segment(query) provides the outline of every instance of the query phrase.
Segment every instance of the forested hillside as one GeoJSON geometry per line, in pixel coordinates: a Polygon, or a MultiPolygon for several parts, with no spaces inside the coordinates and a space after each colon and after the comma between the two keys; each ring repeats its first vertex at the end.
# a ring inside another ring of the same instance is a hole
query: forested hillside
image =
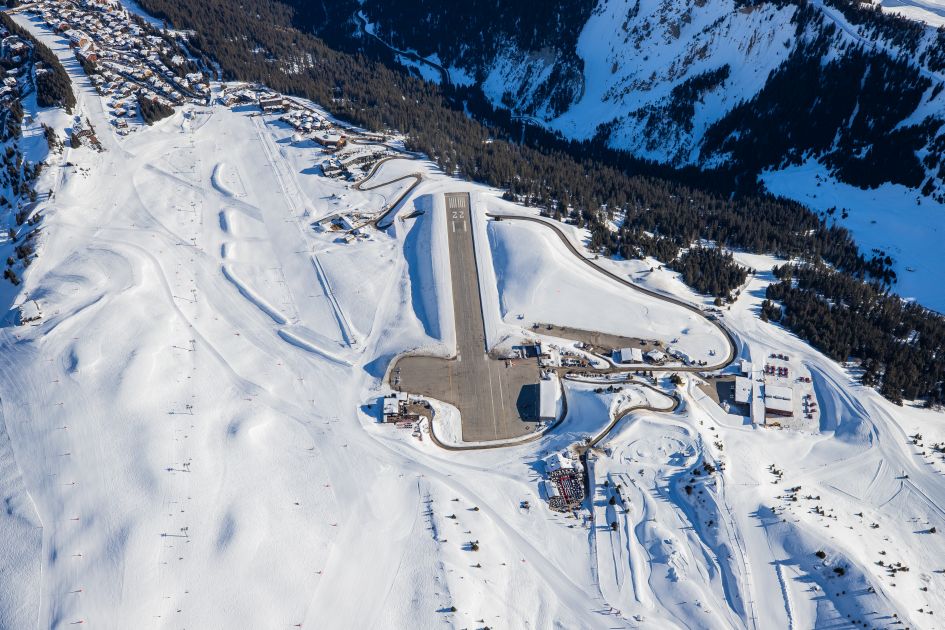
{"type": "Polygon", "coordinates": [[[48,151],[27,150],[24,146],[23,131],[27,116],[23,105],[34,95],[40,107],[60,107],[70,112],[76,103],[71,80],[58,58],[50,49],[19,26],[6,13],[0,13],[0,36],[4,40],[0,50],[0,64],[7,78],[4,97],[0,103],[0,144],[3,148],[0,169],[0,226],[6,237],[0,244],[4,263],[3,278],[14,285],[19,285],[25,270],[36,256],[43,225],[43,213],[36,205],[40,195],[35,188],[36,182],[47,162],[36,159],[62,150],[62,140],[53,128],[43,125],[48,151]]]}
{"type": "MultiPolygon", "coordinates": [[[[178,28],[192,30],[189,48],[218,62],[227,79],[259,80],[280,91],[305,96],[326,105],[336,115],[377,131],[393,127],[406,133],[410,147],[426,153],[445,170],[508,190],[507,197],[538,207],[547,215],[591,228],[593,248],[626,256],[654,255],[665,261],[673,260],[680,249],[701,238],[729,246],[828,263],[855,278],[893,279],[884,254],[863,257],[845,229],[825,222],[802,205],[760,194],[725,194],[696,187],[705,176],[697,172],[660,169],[581,144],[571,144],[539,135],[524,145],[504,140],[511,132],[501,117],[480,102],[478,111],[497,126],[486,126],[471,117],[451,89],[412,77],[362,55],[342,53],[328,46],[325,42],[292,26],[299,20],[290,7],[274,0],[246,0],[240,7],[224,0],[195,0],[185,5],[171,0],[141,0],[143,7],[178,28]],[[620,217],[619,230],[611,230],[609,220],[620,217]]],[[[722,293],[739,280],[739,272],[722,263],[717,267],[726,278],[698,281],[705,291],[722,293]]],[[[945,319],[931,314],[928,325],[945,329],[945,319]]],[[[925,389],[918,394],[935,398],[934,392],[925,389]]],[[[835,315],[845,312],[839,305],[835,315]]]]}
{"type": "Polygon", "coordinates": [[[671,3],[640,0],[560,0],[543,4],[481,0],[456,5],[420,0],[399,2],[338,0],[313,3],[302,0],[280,0],[294,8],[295,23],[341,47],[416,68],[417,61],[377,47],[375,37],[397,49],[411,51],[434,61],[470,100],[484,99],[569,138],[593,141],[649,159],[680,165],[727,165],[743,177],[813,157],[828,165],[844,181],[869,188],[889,181],[939,194],[945,174],[938,156],[945,141],[941,136],[945,101],[941,97],[945,35],[902,18],[884,14],[849,0],[829,0],[824,4],[795,0],[715,0],[692,3],[671,3]]]}

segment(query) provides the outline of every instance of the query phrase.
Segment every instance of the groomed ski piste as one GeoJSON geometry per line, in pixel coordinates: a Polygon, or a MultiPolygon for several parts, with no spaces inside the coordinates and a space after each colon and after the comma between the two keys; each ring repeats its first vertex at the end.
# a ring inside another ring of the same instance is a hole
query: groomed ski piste
{"type": "MultiPolygon", "coordinates": [[[[562,379],[568,414],[535,440],[496,448],[447,450],[434,443],[427,423],[418,436],[378,422],[379,399],[390,392],[388,367],[407,352],[449,357],[456,348],[444,193],[469,192],[487,338],[494,344],[522,332],[522,320],[674,342],[695,359],[725,358],[729,341],[722,331],[694,312],[624,286],[580,261],[548,227],[526,221],[493,221],[486,214],[535,216],[534,211],[502,201],[499,191],[450,178],[429,163],[407,155],[384,162],[370,177],[391,187],[359,186],[318,174],[319,150],[292,140],[293,129],[251,108],[186,105],[167,119],[122,138],[112,132],[101,101],[63,40],[21,13],[16,19],[57,52],[73,78],[79,114],[93,123],[105,150],[71,149],[41,176],[55,194],[47,203],[42,250],[4,311],[35,299],[43,319],[0,328],[0,489],[0,628],[189,628],[937,628],[945,624],[945,461],[929,445],[945,442],[945,419],[941,413],[893,405],[857,383],[855,374],[757,315],[775,259],[736,253],[737,259],[757,270],[730,309],[720,313],[737,358],[760,364],[782,352],[810,374],[820,411],[818,424],[804,431],[755,426],[712,402],[691,370],[674,386],[668,369],[604,392],[594,380],[562,379]],[[585,443],[589,497],[570,514],[548,511],[538,486],[545,457],[585,443]],[[310,226],[337,210],[336,201],[379,212],[398,199],[389,226],[350,242],[310,226]]],[[[711,304],[654,261],[598,260],[594,264],[645,289],[707,310],[711,304]]],[[[459,442],[456,412],[438,404],[439,442],[459,442]]],[[[578,248],[588,235],[557,225],[578,248]]],[[[63,127],[52,111],[35,115],[63,127]]]]}

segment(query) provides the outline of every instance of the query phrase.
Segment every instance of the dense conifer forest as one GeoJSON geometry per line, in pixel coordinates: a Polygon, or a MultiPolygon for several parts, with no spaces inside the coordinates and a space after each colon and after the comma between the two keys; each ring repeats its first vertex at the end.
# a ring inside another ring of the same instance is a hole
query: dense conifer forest
{"type": "MultiPolygon", "coordinates": [[[[722,173],[717,178],[695,171],[675,171],[616,154],[597,145],[572,143],[530,130],[530,141],[523,145],[508,140],[516,135],[508,115],[480,101],[458,100],[454,88],[427,83],[373,59],[332,49],[323,41],[292,26],[296,18],[291,8],[274,0],[246,0],[238,4],[223,0],[140,0],[145,9],[176,27],[195,31],[188,39],[188,49],[218,65],[225,78],[263,82],[279,91],[307,97],[326,106],[335,115],[374,130],[396,129],[407,134],[410,148],[426,153],[445,171],[506,189],[508,197],[541,209],[547,215],[590,228],[594,249],[626,256],[652,255],[668,262],[698,238],[722,245],[826,264],[849,275],[833,274],[851,285],[882,291],[862,282],[865,278],[891,278],[885,254],[864,258],[845,229],[829,223],[799,204],[749,190],[723,188],[734,180],[722,173]],[[616,231],[609,226],[615,217],[622,218],[616,231]],[[710,178],[715,184],[699,187],[710,178]]],[[[791,312],[801,304],[773,290],[771,299],[785,299],[785,323],[834,357],[843,353],[810,329],[800,327],[801,316],[791,312]]],[[[906,364],[884,358],[882,372],[870,371],[883,377],[882,392],[891,398],[906,375],[906,364]]],[[[860,314],[839,302],[820,314],[822,326],[843,329],[860,314]]],[[[722,278],[696,280],[705,292],[717,293],[734,286],[733,270],[721,264],[716,267],[722,278]]],[[[924,322],[941,348],[945,319],[924,311],[924,322]]],[[[908,393],[941,401],[940,380],[908,389],[908,393]]],[[[938,359],[928,351],[911,354],[913,367],[938,359]]],[[[903,327],[913,316],[911,310],[891,311],[903,327]]],[[[858,343],[850,352],[870,348],[858,343]]],[[[880,340],[886,334],[871,328],[880,340]]],[[[889,303],[900,299],[887,294],[889,303]]]]}
{"type": "Polygon", "coordinates": [[[730,252],[724,252],[716,248],[694,247],[689,249],[670,264],[672,268],[680,273],[684,282],[701,293],[719,298],[728,299],[732,297],[732,292],[739,288],[746,280],[749,270],[735,263],[733,256],[730,252]]]}
{"type": "MultiPolygon", "coordinates": [[[[934,190],[934,180],[945,181],[945,165],[939,164],[939,151],[923,151],[939,133],[943,118],[936,114],[914,119],[910,116],[933,81],[916,64],[938,73],[945,64],[945,30],[928,41],[923,25],[854,0],[826,0],[831,9],[862,29],[865,42],[840,39],[837,26],[806,0],[736,0],[746,10],[763,5],[792,6],[797,42],[788,62],[767,79],[765,88],[713,124],[701,139],[702,163],[724,158],[742,180],[754,181],[760,171],[818,156],[844,181],[863,187],[891,182],[934,190]]],[[[366,54],[396,67],[402,63],[371,37],[361,36],[364,19],[371,23],[373,32],[390,45],[438,59],[445,66],[462,68],[473,85],[455,91],[465,100],[483,100],[482,88],[497,60],[510,50],[548,62],[548,77],[529,84],[536,93],[523,96],[508,93],[500,100],[504,106],[526,114],[557,115],[578,101],[583,90],[583,60],[575,53],[582,28],[597,4],[592,0],[559,0],[537,4],[514,0],[473,0],[456,5],[428,0],[403,0],[394,4],[380,0],[279,0],[293,8],[292,19],[303,31],[315,33],[337,48],[366,54]]],[[[688,133],[693,130],[694,106],[704,93],[725,85],[731,67],[724,63],[675,85],[665,105],[649,107],[649,117],[688,133]]],[[[639,5],[630,9],[622,26],[628,36],[650,29],[648,22],[638,20],[639,5]]],[[[600,121],[597,144],[604,148],[620,119],[600,121]]],[[[700,12],[702,4],[689,10],[700,12]]]]}
{"type": "Polygon", "coordinates": [[[156,98],[150,98],[138,93],[137,96],[140,112],[144,120],[148,125],[152,125],[153,123],[170,116],[174,114],[174,108],[156,98]]]}
{"type": "Polygon", "coordinates": [[[919,105],[932,82],[907,63],[859,47],[829,61],[828,29],[820,39],[800,44],[787,61],[768,81],[755,98],[738,106],[707,131],[702,150],[703,157],[727,153],[748,172],[759,172],[765,168],[801,163],[812,155],[821,155],[844,181],[862,187],[872,187],[888,181],[915,188],[923,184],[926,172],[916,153],[934,138],[942,124],[941,119],[929,117],[908,125],[901,125],[919,105]]]}

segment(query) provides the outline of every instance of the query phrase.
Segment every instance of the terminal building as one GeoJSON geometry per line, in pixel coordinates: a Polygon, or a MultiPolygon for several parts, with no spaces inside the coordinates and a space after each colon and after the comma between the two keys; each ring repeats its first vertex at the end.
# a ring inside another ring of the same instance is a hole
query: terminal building
{"type": "Polygon", "coordinates": [[[400,421],[405,412],[408,401],[408,395],[403,392],[396,392],[383,398],[383,421],[386,423],[392,423],[400,421]]]}

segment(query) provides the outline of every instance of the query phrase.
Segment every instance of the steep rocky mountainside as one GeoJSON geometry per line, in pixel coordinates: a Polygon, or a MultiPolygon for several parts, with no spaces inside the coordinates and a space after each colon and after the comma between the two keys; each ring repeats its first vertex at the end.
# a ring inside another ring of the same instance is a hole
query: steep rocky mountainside
{"type": "Polygon", "coordinates": [[[396,52],[393,59],[436,81],[445,81],[570,139],[598,141],[638,156],[679,166],[731,166],[747,175],[813,158],[829,166],[842,180],[866,187],[893,181],[940,196],[945,169],[939,157],[943,148],[945,33],[844,0],[697,0],[691,3],[656,0],[568,0],[539,3],[474,0],[457,7],[430,0],[406,0],[395,4],[379,0],[282,0],[295,8],[297,22],[337,45],[354,48],[379,41],[396,52]]]}

